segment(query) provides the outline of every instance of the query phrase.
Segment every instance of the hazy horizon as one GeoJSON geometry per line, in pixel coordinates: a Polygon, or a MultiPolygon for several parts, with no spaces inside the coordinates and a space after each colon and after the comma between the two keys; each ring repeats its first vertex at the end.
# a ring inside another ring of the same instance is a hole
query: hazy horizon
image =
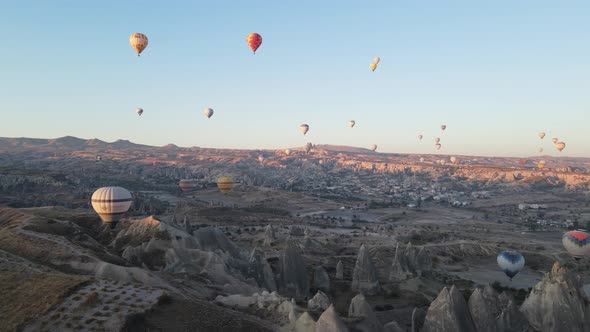
{"type": "Polygon", "coordinates": [[[257,0],[246,3],[195,3],[176,5],[153,3],[75,3],[61,1],[30,6],[19,3],[7,4],[0,15],[0,33],[5,48],[0,57],[3,79],[0,83],[0,136],[56,138],[64,136],[95,137],[105,141],[124,139],[140,144],[192,146],[237,149],[281,149],[302,146],[307,142],[367,148],[376,143],[380,153],[401,153],[526,157],[539,155],[537,148],[542,144],[545,150],[541,155],[590,158],[590,140],[585,136],[589,109],[590,67],[587,60],[590,4],[579,0],[565,4],[546,1],[500,2],[485,4],[460,1],[451,4],[374,1],[370,5],[345,2],[325,2],[269,3],[257,0]],[[138,60],[127,40],[132,32],[146,33],[150,44],[138,60]],[[249,32],[260,32],[264,42],[254,56],[244,41],[249,32]],[[552,136],[568,143],[562,154],[551,145],[552,136]],[[375,73],[368,69],[374,56],[382,58],[375,73]],[[303,122],[311,126],[305,138],[297,128],[303,122]],[[201,113],[209,106],[216,111],[210,120],[201,113]],[[443,148],[438,152],[434,147],[434,137],[440,137],[443,148]],[[146,112],[139,118],[133,110],[141,106],[146,112]],[[548,134],[542,142],[536,134],[541,130],[548,134]],[[357,125],[351,129],[346,123],[353,118],[357,125]],[[449,127],[442,133],[441,123],[449,127]]]}

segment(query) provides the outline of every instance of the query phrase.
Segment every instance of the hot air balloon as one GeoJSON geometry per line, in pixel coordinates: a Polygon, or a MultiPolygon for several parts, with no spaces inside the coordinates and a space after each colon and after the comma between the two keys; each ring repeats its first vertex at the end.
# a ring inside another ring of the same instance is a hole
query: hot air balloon
{"type": "Polygon", "coordinates": [[[451,156],[450,159],[451,163],[455,163],[457,160],[458,159],[454,156],[451,156]]]}
{"type": "Polygon", "coordinates": [[[499,266],[510,279],[511,280],[517,273],[521,271],[525,264],[525,260],[523,256],[519,253],[515,251],[504,251],[497,255],[497,262],[499,266]]]}
{"type": "Polygon", "coordinates": [[[558,138],[552,138],[553,145],[554,143],[555,145],[558,141],[558,138]]]}
{"type": "Polygon", "coordinates": [[[377,145],[373,144],[372,144],[370,148],[372,151],[376,151],[377,147],[377,145]]]}
{"type": "Polygon", "coordinates": [[[247,36],[246,41],[247,43],[249,47],[250,47],[254,54],[261,44],[262,42],[262,36],[257,33],[251,33],[247,36]]]}
{"type": "Polygon", "coordinates": [[[351,129],[352,128],[354,127],[356,122],[354,120],[350,120],[348,123],[348,125],[351,129]]]}
{"type": "Polygon", "coordinates": [[[299,126],[300,131],[305,135],[309,130],[309,125],[305,124],[303,124],[299,126]]]}
{"type": "Polygon", "coordinates": [[[521,159],[520,162],[521,165],[526,165],[527,161],[525,159],[521,159]]]}
{"type": "Polygon", "coordinates": [[[285,155],[289,156],[291,154],[291,150],[290,149],[286,149],[285,151],[285,155]]]}
{"type": "Polygon", "coordinates": [[[423,135],[421,133],[419,136],[418,134],[418,139],[421,140],[423,139],[423,135]]]}
{"type": "Polygon", "coordinates": [[[436,141],[434,142],[438,144],[440,142],[440,138],[438,137],[436,137],[434,141],[436,141]]]}
{"type": "Polygon", "coordinates": [[[540,146],[538,150],[539,152],[540,153],[541,153],[545,150],[541,147],[540,146]]]}
{"type": "Polygon", "coordinates": [[[311,150],[313,146],[311,145],[313,144],[308,142],[305,147],[306,154],[307,152],[308,154],[311,150]]]}
{"type": "Polygon", "coordinates": [[[264,163],[265,159],[266,158],[262,155],[259,155],[257,159],[258,159],[258,160],[261,164],[264,163]]]}
{"type": "Polygon", "coordinates": [[[148,45],[148,40],[147,36],[141,33],[134,33],[130,36],[129,40],[131,47],[135,50],[139,57],[148,45]]]}
{"type": "Polygon", "coordinates": [[[439,161],[441,165],[445,165],[446,163],[447,162],[443,159],[442,159],[439,161]]]}
{"type": "Polygon", "coordinates": [[[376,71],[374,70],[378,67],[377,66],[375,63],[371,63],[370,66],[371,71],[376,71]]]}
{"type": "Polygon", "coordinates": [[[157,166],[158,165],[158,161],[156,160],[155,159],[152,163],[153,166],[157,166]]]}
{"type": "Polygon", "coordinates": [[[380,57],[375,57],[373,61],[373,62],[375,65],[379,64],[380,60],[380,57]]]}
{"type": "Polygon", "coordinates": [[[540,132],[539,131],[538,136],[542,139],[546,136],[545,132],[540,132]]]}
{"type": "Polygon", "coordinates": [[[195,182],[193,180],[189,179],[181,179],[179,182],[179,186],[183,193],[184,192],[188,192],[192,190],[195,186],[195,182]]]}
{"type": "Polygon", "coordinates": [[[542,170],[545,166],[545,161],[539,161],[537,165],[540,170],[542,170]]]}
{"type": "Polygon", "coordinates": [[[142,115],[144,111],[143,110],[142,108],[137,108],[136,111],[137,115],[140,116],[142,115]]]}
{"type": "Polygon", "coordinates": [[[223,194],[227,194],[230,190],[231,191],[234,185],[234,184],[233,180],[229,177],[220,177],[217,181],[217,185],[219,189],[223,194]]]}
{"type": "Polygon", "coordinates": [[[424,162],[425,159],[422,157],[420,158],[420,162],[424,162]]]}
{"type": "Polygon", "coordinates": [[[445,125],[441,125],[441,130],[445,131],[443,130],[445,130],[447,126],[445,125]]]}
{"type": "Polygon", "coordinates": [[[132,203],[132,197],[130,192],[126,188],[116,187],[103,187],[96,190],[91,197],[91,203],[93,208],[100,217],[102,221],[110,225],[111,228],[114,228],[120,219],[129,209],[132,203]]]}
{"type": "Polygon", "coordinates": [[[563,235],[562,240],[563,245],[570,255],[571,255],[577,260],[589,254],[590,252],[590,235],[586,232],[578,230],[568,231],[563,235]]]}
{"type": "Polygon", "coordinates": [[[563,142],[557,142],[555,145],[556,149],[560,152],[566,147],[566,144],[563,142]]]}
{"type": "Polygon", "coordinates": [[[435,144],[436,149],[439,150],[441,149],[442,145],[437,143],[438,144],[435,144]]]}
{"type": "Polygon", "coordinates": [[[96,161],[101,161],[102,160],[102,156],[98,155],[96,157],[96,161]]]}
{"type": "Polygon", "coordinates": [[[209,108],[207,108],[204,110],[204,114],[207,118],[211,118],[211,117],[214,113],[213,109],[209,108]]]}

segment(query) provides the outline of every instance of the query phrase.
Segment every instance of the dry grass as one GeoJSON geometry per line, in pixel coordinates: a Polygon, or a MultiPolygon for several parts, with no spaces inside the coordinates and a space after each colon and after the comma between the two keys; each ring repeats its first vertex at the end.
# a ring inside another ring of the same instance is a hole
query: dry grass
{"type": "Polygon", "coordinates": [[[10,271],[0,271],[0,331],[15,331],[21,329],[25,324],[49,311],[49,309],[58,304],[66,297],[83,284],[89,281],[90,277],[76,276],[71,276],[57,273],[49,274],[32,273],[27,271],[20,272],[10,271]]]}

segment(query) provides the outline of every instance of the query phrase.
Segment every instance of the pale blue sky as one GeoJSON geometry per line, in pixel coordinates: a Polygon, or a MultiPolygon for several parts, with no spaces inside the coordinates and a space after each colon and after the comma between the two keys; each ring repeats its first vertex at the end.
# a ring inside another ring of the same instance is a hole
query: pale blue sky
{"type": "Polygon", "coordinates": [[[590,1],[356,1],[55,1],[3,1],[0,5],[0,136],[53,138],[67,135],[111,141],[120,138],[144,144],[242,148],[283,148],[312,143],[339,144],[367,147],[377,143],[381,152],[434,153],[434,136],[441,136],[443,147],[440,153],[518,156],[536,155],[539,142],[537,131],[546,131],[545,151],[557,155],[549,139],[557,136],[568,144],[562,155],[590,157],[590,1]],[[150,44],[139,60],[127,42],[132,31],[147,34],[150,44]],[[264,40],[256,55],[252,55],[244,39],[249,32],[260,32],[264,40]],[[374,56],[382,57],[378,69],[372,73],[368,67],[374,56]],[[298,125],[308,123],[311,128],[306,138],[299,133],[298,125]],[[202,113],[207,106],[216,110],[209,121],[202,113]],[[133,111],[140,106],[146,111],[140,119],[133,111]],[[351,118],[358,123],[353,130],[346,126],[351,118]],[[448,124],[448,130],[441,135],[439,125],[448,124]],[[421,132],[426,137],[420,144],[416,137],[421,132]]]}

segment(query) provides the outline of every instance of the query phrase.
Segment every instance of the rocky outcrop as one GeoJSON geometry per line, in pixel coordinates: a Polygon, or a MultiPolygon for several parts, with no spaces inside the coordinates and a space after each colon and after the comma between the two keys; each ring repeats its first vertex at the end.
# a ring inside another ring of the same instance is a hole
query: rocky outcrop
{"type": "Polygon", "coordinates": [[[252,250],[250,255],[249,260],[248,276],[254,278],[257,282],[259,286],[266,289],[271,292],[276,291],[277,289],[276,284],[272,270],[269,264],[264,256],[263,252],[257,248],[252,250]]]}
{"type": "Polygon", "coordinates": [[[344,278],[344,269],[343,264],[341,260],[339,260],[336,266],[336,279],[343,280],[344,278]]]}
{"type": "Polygon", "coordinates": [[[391,321],[384,325],[383,330],[383,332],[406,332],[406,330],[401,327],[396,321],[391,321]]]}
{"type": "Polygon", "coordinates": [[[328,274],[324,268],[320,266],[319,266],[315,268],[314,272],[313,287],[316,289],[328,292],[330,288],[330,279],[328,274]]]}
{"type": "Polygon", "coordinates": [[[308,301],[308,310],[315,311],[324,311],[330,306],[331,302],[327,295],[321,291],[318,291],[314,297],[308,301]]]}
{"type": "Polygon", "coordinates": [[[389,280],[393,282],[397,282],[412,278],[413,277],[412,268],[411,268],[406,255],[402,251],[400,253],[399,242],[396,247],[395,255],[393,261],[389,277],[389,280]]]}
{"type": "Polygon", "coordinates": [[[274,243],[275,237],[274,230],[270,224],[269,224],[265,227],[264,236],[263,245],[268,246],[272,245],[273,241],[274,243]]]}
{"type": "Polygon", "coordinates": [[[502,332],[525,332],[529,331],[530,325],[527,320],[527,319],[514,302],[510,300],[499,316],[496,321],[496,329],[493,331],[502,332]]]}
{"type": "Polygon", "coordinates": [[[396,250],[389,277],[389,281],[397,282],[413,278],[422,276],[431,270],[432,266],[431,253],[423,247],[417,248],[408,243],[406,248],[402,253],[398,243],[396,250]]]}
{"type": "Polygon", "coordinates": [[[280,288],[282,294],[292,297],[299,301],[304,300],[309,296],[309,282],[305,265],[304,260],[298,249],[293,244],[288,243],[286,249],[281,253],[280,260],[280,269],[281,283],[280,288]]]}
{"type": "Polygon", "coordinates": [[[360,247],[353,273],[353,277],[351,289],[367,295],[375,295],[379,293],[381,289],[378,279],[378,275],[368,249],[364,244],[360,247]]]}
{"type": "Polygon", "coordinates": [[[292,236],[304,236],[304,231],[301,227],[297,226],[291,226],[289,230],[289,235],[292,236]]]}
{"type": "Polygon", "coordinates": [[[310,315],[306,312],[305,312],[296,320],[294,330],[296,332],[315,332],[316,330],[316,323],[310,315]]]}
{"type": "Polygon", "coordinates": [[[532,290],[522,305],[520,309],[527,318],[532,327],[537,330],[551,332],[565,331],[572,332],[580,332],[584,331],[584,322],[585,310],[584,299],[578,282],[572,278],[564,267],[560,266],[559,262],[555,262],[550,273],[547,273],[544,277],[532,290]]]}
{"type": "Polygon", "coordinates": [[[446,332],[450,331],[459,332],[475,332],[477,331],[472,320],[467,304],[462,294],[453,285],[449,291],[445,286],[435,300],[431,304],[427,312],[424,324],[421,332],[446,332]]]}
{"type": "Polygon", "coordinates": [[[316,323],[316,332],[349,332],[349,330],[337,313],[332,304],[321,315],[316,323]]]}
{"type": "Polygon", "coordinates": [[[348,314],[349,317],[364,318],[361,324],[364,328],[363,330],[374,331],[382,331],[382,326],[377,317],[371,306],[367,301],[363,294],[357,294],[351,301],[348,314]]]}
{"type": "Polygon", "coordinates": [[[469,311],[478,332],[494,332],[496,329],[496,319],[500,314],[501,310],[498,299],[498,295],[492,287],[488,285],[484,288],[476,288],[470,297],[468,303],[469,311]]]}

